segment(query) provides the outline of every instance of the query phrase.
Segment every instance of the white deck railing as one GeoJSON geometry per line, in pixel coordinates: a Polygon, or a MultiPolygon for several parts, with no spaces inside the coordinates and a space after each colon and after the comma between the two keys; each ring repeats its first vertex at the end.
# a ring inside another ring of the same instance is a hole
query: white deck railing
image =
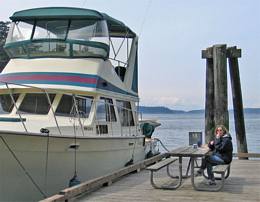
{"type": "MultiPolygon", "coordinates": [[[[3,84],[0,91],[6,89],[9,94],[11,98],[12,103],[14,106],[24,129],[26,133],[30,133],[26,126],[25,120],[22,117],[22,115],[19,110],[19,106],[17,106],[17,101],[15,101],[13,94],[13,90],[18,85],[20,89],[23,88],[36,89],[36,92],[41,92],[45,94],[49,105],[49,110],[51,110],[53,118],[54,118],[55,124],[60,135],[62,135],[62,131],[61,131],[55,111],[49,95],[50,93],[61,94],[65,95],[72,96],[73,104],[74,109],[72,107],[69,118],[77,118],[79,126],[83,136],[85,135],[84,124],[83,119],[87,117],[82,116],[76,98],[87,100],[91,100],[92,104],[91,108],[94,107],[94,125],[91,126],[98,126],[100,122],[105,123],[102,121],[98,120],[97,115],[97,106],[99,102],[108,106],[108,111],[109,121],[106,121],[107,125],[110,125],[110,135],[114,136],[113,135],[115,128],[113,127],[113,123],[118,123],[116,124],[120,125],[121,136],[125,135],[132,136],[132,132],[134,127],[134,135],[137,135],[139,131],[139,117],[140,113],[138,111],[123,107],[118,105],[114,103],[105,102],[96,98],[90,98],[78,95],[68,93],[61,90],[60,91],[51,89],[47,89],[29,85],[6,82],[0,81],[0,85],[3,84]],[[111,105],[114,109],[114,111],[118,110],[118,109],[127,111],[127,125],[123,127],[121,122],[119,114],[115,112],[117,122],[113,122],[112,119],[111,105]],[[134,124],[132,126],[130,121],[131,113],[133,120],[134,124]],[[75,113],[72,113],[73,109],[75,113]],[[128,132],[125,131],[128,130],[128,132]]],[[[97,128],[97,135],[101,135],[99,128],[97,128]]],[[[106,108],[104,112],[106,114],[106,108]]],[[[30,91],[27,92],[30,93],[30,91]]],[[[5,94],[7,93],[2,93],[5,94]]]]}

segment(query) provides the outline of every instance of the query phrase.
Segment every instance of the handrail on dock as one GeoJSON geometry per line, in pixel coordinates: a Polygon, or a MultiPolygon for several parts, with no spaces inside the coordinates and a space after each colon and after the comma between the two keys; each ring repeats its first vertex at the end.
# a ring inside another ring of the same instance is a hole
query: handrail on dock
{"type": "Polygon", "coordinates": [[[260,158],[260,153],[242,153],[238,152],[240,153],[234,153],[233,155],[234,157],[245,158],[260,158]]]}

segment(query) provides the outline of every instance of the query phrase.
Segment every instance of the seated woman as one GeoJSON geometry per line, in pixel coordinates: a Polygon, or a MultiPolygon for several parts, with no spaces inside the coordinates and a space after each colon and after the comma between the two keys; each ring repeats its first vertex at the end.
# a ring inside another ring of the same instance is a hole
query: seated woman
{"type": "Polygon", "coordinates": [[[201,175],[206,167],[209,179],[209,185],[216,185],[214,175],[212,171],[212,167],[216,165],[223,164],[229,164],[232,160],[232,154],[233,150],[232,139],[226,128],[222,125],[218,125],[215,130],[215,139],[209,142],[208,146],[211,151],[213,151],[213,153],[202,160],[202,164],[200,168],[197,172],[197,175],[201,175]]]}

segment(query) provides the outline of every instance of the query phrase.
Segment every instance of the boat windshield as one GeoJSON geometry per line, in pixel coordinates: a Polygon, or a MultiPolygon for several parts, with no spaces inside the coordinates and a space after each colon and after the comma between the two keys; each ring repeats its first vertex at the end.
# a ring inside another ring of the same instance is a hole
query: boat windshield
{"type": "Polygon", "coordinates": [[[17,58],[53,57],[96,57],[107,58],[109,54],[109,35],[106,20],[64,20],[60,19],[58,20],[45,20],[23,21],[17,21],[12,23],[6,42],[5,49],[11,58],[17,58]]]}

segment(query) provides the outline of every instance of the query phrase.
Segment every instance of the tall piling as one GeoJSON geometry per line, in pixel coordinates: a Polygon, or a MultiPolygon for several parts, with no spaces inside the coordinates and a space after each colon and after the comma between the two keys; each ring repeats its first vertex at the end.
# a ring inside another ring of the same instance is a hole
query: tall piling
{"type": "Polygon", "coordinates": [[[215,108],[214,113],[214,119],[215,125],[224,125],[228,130],[229,128],[229,124],[228,105],[227,84],[227,70],[226,47],[225,43],[224,45],[220,44],[222,45],[214,45],[213,48],[213,60],[214,80],[214,98],[215,102],[214,104],[215,108]]]}
{"type": "MultiPolygon", "coordinates": [[[[242,95],[240,79],[238,60],[241,56],[241,49],[237,49],[236,47],[231,47],[227,49],[227,55],[229,63],[229,67],[231,84],[232,94],[233,106],[235,125],[236,136],[237,142],[237,147],[238,153],[248,153],[248,152],[245,127],[244,117],[243,106],[242,95]]],[[[241,159],[247,159],[249,158],[243,157],[238,158],[241,159]]]]}
{"type": "Polygon", "coordinates": [[[214,138],[214,129],[215,125],[214,118],[214,80],[213,61],[213,48],[210,47],[205,50],[202,51],[202,58],[205,59],[206,59],[206,87],[205,91],[206,96],[205,103],[205,142],[207,143],[214,138]]]}
{"type": "MultiPolygon", "coordinates": [[[[235,46],[227,48],[225,44],[215,45],[206,49],[207,50],[202,50],[202,58],[206,60],[206,89],[205,112],[205,139],[206,143],[214,137],[214,128],[218,125],[224,125],[228,130],[229,128],[228,98],[227,83],[227,57],[229,62],[230,76],[232,92],[235,126],[237,143],[237,147],[238,153],[248,153],[246,135],[244,117],[241,86],[240,80],[238,60],[241,56],[241,49],[237,49],[235,46]]],[[[246,159],[248,157],[240,157],[241,158],[246,159]]]]}

